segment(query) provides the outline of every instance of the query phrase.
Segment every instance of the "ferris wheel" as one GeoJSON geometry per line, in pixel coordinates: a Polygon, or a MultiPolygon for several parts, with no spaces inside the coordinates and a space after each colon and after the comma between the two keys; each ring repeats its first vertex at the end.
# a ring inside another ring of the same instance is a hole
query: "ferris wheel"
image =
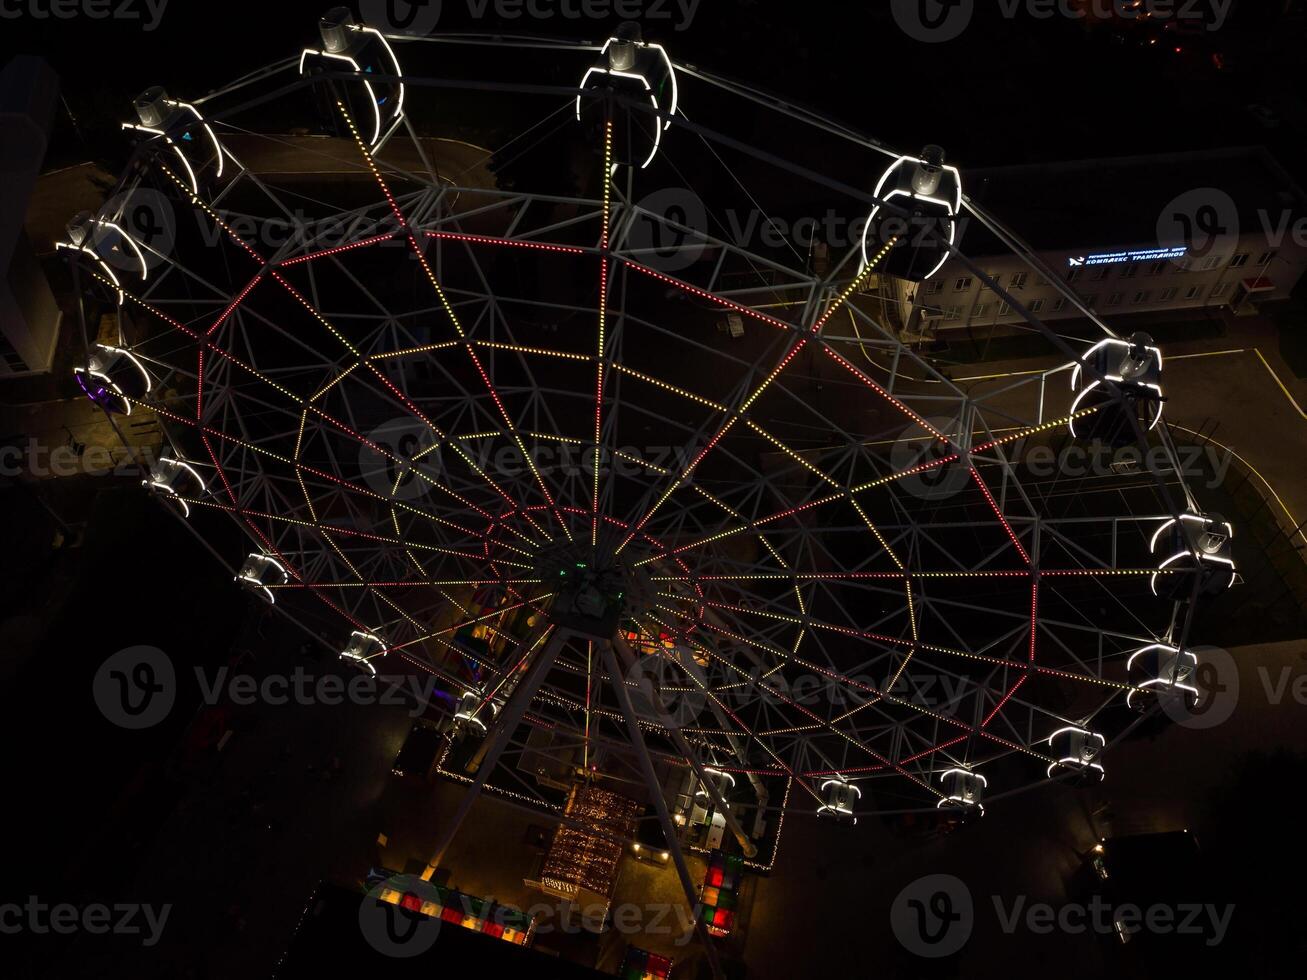
{"type": "Polygon", "coordinates": [[[1193,610],[1235,581],[1228,523],[1203,511],[1184,484],[1163,418],[1163,353],[1147,336],[1063,339],[966,257],[957,229],[965,212],[1060,283],[1005,227],[966,197],[966,175],[936,147],[902,155],[820,116],[680,62],[629,27],[602,43],[388,33],[333,10],[304,49],[190,103],[153,88],[137,99],[132,163],[106,208],[73,221],[65,247],[89,316],[112,313],[117,336],[93,336],[77,381],[107,414],[154,413],[168,437],[144,484],[198,534],[225,516],[249,534],[249,554],[226,555],[237,587],[336,641],[341,660],[368,674],[418,671],[437,678],[455,778],[526,805],[560,810],[556,791],[500,764],[526,754],[588,779],[621,772],[646,785],[670,838],[694,809],[719,812],[751,859],[788,813],[852,823],[870,814],[935,813],[962,823],[1047,780],[1101,781],[1114,745],[1142,712],[1181,712],[1196,700],[1193,610]],[[1060,356],[1050,370],[958,382],[906,340],[894,309],[898,286],[924,284],[954,260],[1025,317],[1032,344],[1060,356]],[[483,154],[421,132],[438,105],[475,90],[479,106],[539,107],[539,119],[496,149],[501,160],[550,131],[572,148],[576,187],[497,187],[483,154]],[[792,198],[836,199],[866,233],[806,251],[741,242],[723,226],[708,192],[746,171],[792,198]],[[1121,472],[1102,495],[1027,474],[1020,451],[1043,444],[1155,447],[1172,463],[1167,473],[1121,472]],[[787,160],[785,141],[761,147],[730,133],[730,103],[840,146],[866,176],[857,186],[787,160]],[[497,77],[451,76],[449,52],[463,48],[497,77]],[[269,109],[320,133],[290,137],[268,129],[269,109]],[[668,770],[685,774],[685,793],[666,792],[668,770]],[[163,234],[140,234],[142,209],[163,234]]]}

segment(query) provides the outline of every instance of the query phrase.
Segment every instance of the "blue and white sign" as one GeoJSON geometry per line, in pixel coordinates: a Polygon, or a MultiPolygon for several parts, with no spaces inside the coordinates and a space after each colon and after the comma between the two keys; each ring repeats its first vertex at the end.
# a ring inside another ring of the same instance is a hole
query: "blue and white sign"
{"type": "Polygon", "coordinates": [[[1069,266],[1073,268],[1091,266],[1114,265],[1131,263],[1181,259],[1187,255],[1189,249],[1187,245],[1138,250],[1091,254],[1086,256],[1074,256],[1069,258],[1069,266]]]}

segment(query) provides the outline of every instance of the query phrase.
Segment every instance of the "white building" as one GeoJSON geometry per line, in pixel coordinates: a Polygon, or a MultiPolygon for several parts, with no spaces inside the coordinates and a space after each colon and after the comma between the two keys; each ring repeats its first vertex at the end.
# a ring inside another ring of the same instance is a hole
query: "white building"
{"type": "MultiPolygon", "coordinates": [[[[1173,155],[1094,160],[962,172],[966,192],[984,211],[1018,234],[1037,260],[1034,269],[973,215],[964,213],[958,248],[1035,316],[1047,322],[1083,316],[1062,290],[1069,290],[1100,317],[1119,320],[1123,315],[1229,307],[1243,313],[1254,312],[1256,303],[1289,298],[1307,268],[1307,206],[1302,190],[1262,147],[1173,155]]],[[[916,302],[937,330],[1015,325],[1022,317],[957,259],[950,259],[934,277],[919,286],[900,281],[901,310],[916,302]]]]}

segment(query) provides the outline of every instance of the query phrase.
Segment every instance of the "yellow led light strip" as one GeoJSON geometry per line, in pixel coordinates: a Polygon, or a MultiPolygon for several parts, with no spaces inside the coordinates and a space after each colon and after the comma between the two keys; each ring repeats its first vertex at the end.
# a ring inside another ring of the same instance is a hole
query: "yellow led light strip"
{"type": "MultiPolygon", "coordinates": [[[[365,363],[375,376],[389,389],[398,396],[415,415],[435,433],[440,443],[448,442],[446,435],[402,393],[390,383],[371,361],[362,357],[357,349],[314,307],[277,272],[272,270],[271,275],[276,280],[361,363],[365,363]]],[[[160,165],[164,173],[176,184],[195,206],[199,207],[241,247],[262,265],[263,258],[238,236],[207,203],[202,200],[165,165],[160,165]]],[[[476,474],[517,511],[519,505],[507,494],[465,454],[459,446],[450,444],[452,448],[476,474]]],[[[544,538],[548,538],[529,516],[524,513],[525,520],[544,538]]],[[[429,479],[419,471],[415,471],[424,479],[429,479]]],[[[290,397],[296,398],[288,392],[284,392],[290,397]]],[[[351,120],[349,125],[353,131],[353,125],[351,120]]],[[[440,489],[444,488],[432,483],[440,489]]],[[[368,155],[369,166],[371,161],[368,155]]],[[[156,311],[159,316],[164,316],[156,311]]]]}
{"type": "MultiPolygon", "coordinates": [[[[372,173],[388,202],[392,211],[403,227],[412,250],[480,376],[483,380],[513,439],[517,445],[540,490],[568,540],[572,540],[571,532],[556,504],[531,456],[528,452],[514,424],[475,351],[459,318],[399,207],[344,104],[337,99],[337,108],[344,119],[367,166],[372,173]]],[[[505,495],[515,509],[518,505],[505,495]]]]}
{"type": "Polygon", "coordinates": [[[606,326],[610,265],[609,246],[611,210],[613,125],[610,117],[606,121],[604,138],[602,223],[600,249],[601,266],[598,305],[595,398],[593,489],[591,520],[591,547],[596,549],[599,518],[604,384],[605,380],[606,326]]]}

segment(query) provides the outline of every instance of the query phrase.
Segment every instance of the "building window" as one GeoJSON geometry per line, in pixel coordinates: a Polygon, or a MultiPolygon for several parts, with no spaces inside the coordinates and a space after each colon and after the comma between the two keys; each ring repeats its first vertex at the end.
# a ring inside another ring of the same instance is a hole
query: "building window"
{"type": "Polygon", "coordinates": [[[1125,279],[1132,279],[1136,277],[1138,273],[1138,266],[1132,263],[1125,266],[1122,270],[1120,278],[1125,279]]]}
{"type": "Polygon", "coordinates": [[[1230,268],[1241,268],[1247,265],[1250,257],[1250,253],[1237,253],[1232,259],[1230,263],[1230,268]]]}
{"type": "Polygon", "coordinates": [[[1185,296],[1186,300],[1195,300],[1201,298],[1202,292],[1202,286],[1193,286],[1188,289],[1185,296]]]}
{"type": "Polygon", "coordinates": [[[1092,310],[1096,305],[1098,301],[1098,294],[1086,294],[1081,296],[1081,300],[1084,306],[1092,310]]]}
{"type": "Polygon", "coordinates": [[[1028,307],[1029,311],[1034,314],[1040,313],[1043,309],[1044,303],[1044,299],[1036,299],[1031,301],[1028,307]]]}
{"type": "Polygon", "coordinates": [[[1178,288],[1174,287],[1168,287],[1162,291],[1159,298],[1161,302],[1166,303],[1174,300],[1178,293],[1178,288]]]}
{"type": "Polygon", "coordinates": [[[1268,251],[1259,256],[1257,260],[1257,265],[1261,267],[1265,266],[1278,257],[1278,251],[1268,251]]]}
{"type": "Polygon", "coordinates": [[[1011,306],[1005,301],[999,302],[998,311],[998,316],[1003,317],[1008,316],[1011,312],[1011,306]]]}
{"type": "Polygon", "coordinates": [[[1151,292],[1147,290],[1140,290],[1135,293],[1132,299],[1132,303],[1135,305],[1140,305],[1148,302],[1151,295],[1151,292]]]}
{"type": "Polygon", "coordinates": [[[973,285],[973,277],[963,277],[957,279],[955,283],[955,292],[962,292],[969,291],[973,285]]]}
{"type": "Polygon", "coordinates": [[[1063,297],[1059,297],[1053,301],[1051,309],[1052,313],[1059,313],[1063,312],[1067,305],[1067,300],[1063,297]]]}
{"type": "Polygon", "coordinates": [[[1210,294],[1211,299],[1221,299],[1229,292],[1231,285],[1230,283],[1223,283],[1216,286],[1210,294]]]}
{"type": "Polygon", "coordinates": [[[1019,272],[1013,274],[1011,278],[1011,287],[1015,289],[1025,288],[1027,283],[1029,274],[1026,272],[1019,272]]]}
{"type": "Polygon", "coordinates": [[[1224,256],[1210,256],[1202,265],[1200,271],[1211,271],[1223,265],[1224,261],[1224,256]]]}
{"type": "Polygon", "coordinates": [[[1081,268],[1077,267],[1069,270],[1066,277],[1066,283],[1075,283],[1080,278],[1081,268]]]}
{"type": "Polygon", "coordinates": [[[1161,275],[1165,270],[1167,263],[1164,261],[1158,261],[1151,264],[1148,271],[1148,275],[1153,276],[1161,275]]]}
{"type": "Polygon", "coordinates": [[[1119,292],[1111,293],[1106,304],[1110,307],[1121,305],[1124,299],[1124,294],[1119,292]]]}
{"type": "Polygon", "coordinates": [[[983,318],[986,314],[988,310],[988,303],[980,303],[975,308],[973,312],[973,319],[983,318]]]}
{"type": "Polygon", "coordinates": [[[946,307],[944,319],[947,321],[956,321],[959,317],[960,313],[957,305],[946,307]]]}
{"type": "Polygon", "coordinates": [[[1101,266],[1094,269],[1091,279],[1094,281],[1102,281],[1106,279],[1109,273],[1109,268],[1101,266]]]}

